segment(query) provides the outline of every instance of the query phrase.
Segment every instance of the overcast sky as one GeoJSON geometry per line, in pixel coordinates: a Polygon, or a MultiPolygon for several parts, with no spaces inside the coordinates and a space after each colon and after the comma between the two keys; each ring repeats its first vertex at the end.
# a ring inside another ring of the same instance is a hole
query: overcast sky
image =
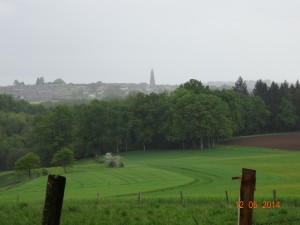
{"type": "Polygon", "coordinates": [[[246,80],[269,79],[281,82],[285,80],[293,82],[300,78],[300,1],[292,0],[156,0],[0,0],[0,86],[12,84],[15,79],[30,84],[35,83],[37,77],[43,76],[47,82],[60,78],[69,83],[110,82],[145,82],[149,83],[151,69],[154,69],[156,84],[180,84],[192,78],[205,82],[212,81],[236,81],[239,75],[246,80]]]}

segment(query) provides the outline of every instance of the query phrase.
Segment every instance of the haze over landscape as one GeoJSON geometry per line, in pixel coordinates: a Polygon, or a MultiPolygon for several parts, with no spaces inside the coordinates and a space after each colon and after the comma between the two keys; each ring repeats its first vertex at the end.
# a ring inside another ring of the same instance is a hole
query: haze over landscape
{"type": "Polygon", "coordinates": [[[188,225],[195,224],[208,225],[257,224],[279,224],[300,225],[300,216],[300,66],[300,13],[300,2],[295,0],[243,0],[212,1],[180,0],[62,0],[0,0],[0,224],[15,225],[47,224],[76,225],[88,224],[107,225],[188,225]]]}
{"type": "Polygon", "coordinates": [[[280,82],[284,81],[295,82],[299,77],[300,69],[298,65],[300,45],[299,41],[300,3],[296,1],[270,1],[222,1],[218,0],[201,2],[190,0],[186,1],[168,0],[162,1],[114,0],[90,1],[68,0],[64,1],[12,0],[0,0],[0,62],[0,86],[13,84],[15,79],[33,85],[38,77],[44,76],[47,81],[52,81],[60,77],[68,83],[112,82],[123,83],[149,82],[149,71],[154,67],[157,84],[181,84],[192,78],[205,82],[212,81],[235,81],[240,75],[246,80],[268,79],[280,82]]]}

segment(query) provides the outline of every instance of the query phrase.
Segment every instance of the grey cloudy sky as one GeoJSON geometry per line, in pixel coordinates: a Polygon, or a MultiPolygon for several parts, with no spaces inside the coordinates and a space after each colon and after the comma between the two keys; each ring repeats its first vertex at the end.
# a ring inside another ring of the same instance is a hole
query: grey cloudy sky
{"type": "Polygon", "coordinates": [[[112,82],[149,82],[151,68],[154,69],[156,82],[160,84],[179,84],[194,78],[203,81],[234,81],[241,75],[245,80],[269,79],[277,81],[287,80],[294,83],[300,76],[300,1],[295,0],[193,0],[57,0],[0,0],[0,86],[12,84],[15,79],[29,83],[35,83],[37,77],[43,76],[47,82],[62,77],[67,83],[112,82]]]}

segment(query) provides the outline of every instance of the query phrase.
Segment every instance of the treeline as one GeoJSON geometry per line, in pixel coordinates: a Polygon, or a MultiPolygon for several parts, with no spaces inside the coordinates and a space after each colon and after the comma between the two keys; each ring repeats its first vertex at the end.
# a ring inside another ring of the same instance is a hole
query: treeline
{"type": "Polygon", "coordinates": [[[0,95],[0,170],[13,168],[15,161],[21,156],[32,149],[32,144],[29,135],[34,120],[37,115],[41,115],[47,113],[46,108],[41,105],[33,105],[23,100],[14,100],[12,96],[7,95],[3,94],[4,95],[0,95]]]}
{"type": "Polygon", "coordinates": [[[0,169],[11,169],[17,158],[30,151],[36,152],[41,158],[43,165],[49,165],[54,154],[65,147],[72,149],[76,158],[78,159],[108,152],[115,152],[142,149],[208,148],[214,146],[215,142],[221,139],[239,135],[294,131],[299,130],[300,106],[300,86],[298,81],[293,85],[289,85],[286,81],[279,85],[274,82],[269,86],[261,80],[258,80],[252,93],[248,93],[246,84],[240,76],[232,90],[213,90],[196,80],[191,80],[183,84],[175,91],[171,93],[155,93],[147,94],[139,93],[133,94],[125,99],[117,99],[109,101],[94,100],[86,104],[71,105],[63,104],[50,108],[46,108],[41,105],[31,105],[24,101],[15,101],[10,96],[4,95],[0,96],[0,169]]]}

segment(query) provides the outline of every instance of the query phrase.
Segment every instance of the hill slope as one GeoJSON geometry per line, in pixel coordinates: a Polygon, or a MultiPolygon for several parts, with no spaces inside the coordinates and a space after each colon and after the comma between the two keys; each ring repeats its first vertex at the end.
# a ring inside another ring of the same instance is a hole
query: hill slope
{"type": "MultiPolygon", "coordinates": [[[[273,189],[278,190],[278,198],[283,197],[300,197],[300,174],[295,171],[300,171],[300,153],[284,151],[227,146],[221,146],[214,149],[207,150],[173,151],[160,151],[132,152],[122,155],[125,162],[125,168],[115,169],[107,168],[100,164],[96,164],[91,160],[79,163],[74,167],[70,173],[66,174],[67,180],[65,195],[65,199],[95,199],[96,193],[100,193],[101,198],[110,198],[119,197],[132,199],[138,192],[142,192],[144,198],[151,197],[174,197],[178,198],[180,190],[183,190],[185,197],[223,197],[226,189],[229,193],[230,198],[237,199],[239,191],[239,182],[230,180],[232,176],[238,176],[242,168],[249,168],[257,170],[257,186],[255,196],[260,197],[271,198],[273,189]]],[[[0,192],[0,201],[15,201],[19,194],[21,201],[44,201],[46,183],[47,177],[39,177],[14,188],[0,192]]],[[[53,168],[51,172],[64,171],[59,168],[53,168]]]]}
{"type": "Polygon", "coordinates": [[[266,135],[242,137],[228,141],[227,144],[233,145],[244,146],[258,147],[265,148],[275,149],[292,150],[296,150],[300,151],[300,132],[295,132],[291,133],[269,134],[266,135]]]}

